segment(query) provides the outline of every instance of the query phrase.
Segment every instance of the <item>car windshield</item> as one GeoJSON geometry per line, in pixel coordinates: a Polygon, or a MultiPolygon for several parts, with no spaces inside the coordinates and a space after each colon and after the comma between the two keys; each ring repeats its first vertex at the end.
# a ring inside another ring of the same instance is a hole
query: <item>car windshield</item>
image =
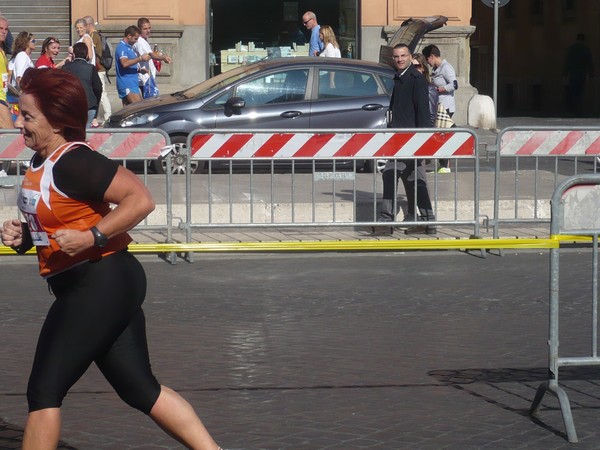
{"type": "Polygon", "coordinates": [[[261,70],[261,66],[257,64],[247,66],[243,66],[221,74],[207,80],[182,91],[177,94],[190,99],[198,97],[203,97],[211,94],[219,90],[224,87],[228,86],[240,79],[250,75],[261,70]]]}

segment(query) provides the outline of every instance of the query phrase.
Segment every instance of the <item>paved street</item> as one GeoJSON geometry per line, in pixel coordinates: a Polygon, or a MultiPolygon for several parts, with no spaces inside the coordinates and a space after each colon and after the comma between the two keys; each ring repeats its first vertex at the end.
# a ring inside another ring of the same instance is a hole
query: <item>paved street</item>
{"type": "MultiPolygon", "coordinates": [[[[556,398],[546,395],[536,424],[527,414],[537,387],[547,374],[548,253],[533,251],[479,257],[454,251],[449,252],[314,254],[197,255],[196,262],[171,265],[150,256],[141,257],[149,277],[149,292],[145,306],[153,366],[159,381],[178,390],[189,399],[222,447],[240,449],[462,449],[569,448],[556,398]]],[[[19,448],[26,409],[24,394],[37,334],[51,298],[30,257],[3,257],[0,262],[3,289],[0,311],[0,449],[19,448]]],[[[63,449],[180,449],[145,417],[122,404],[94,367],[73,389],[64,403],[63,449]]],[[[589,352],[590,257],[586,250],[563,250],[561,260],[561,293],[565,306],[562,310],[561,349],[567,357],[589,352]]],[[[560,379],[569,396],[580,443],[576,449],[600,448],[600,377],[597,370],[574,368],[561,370],[560,379]]]]}

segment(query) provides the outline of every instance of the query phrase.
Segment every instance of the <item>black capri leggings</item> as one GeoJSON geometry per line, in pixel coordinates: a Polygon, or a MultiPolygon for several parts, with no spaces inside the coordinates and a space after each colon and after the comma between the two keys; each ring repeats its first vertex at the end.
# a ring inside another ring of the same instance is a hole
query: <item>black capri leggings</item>
{"type": "Polygon", "coordinates": [[[47,280],[56,298],[49,311],[40,334],[27,391],[29,412],[47,408],[60,407],[68,391],[94,362],[121,398],[133,407],[148,415],[160,393],[160,386],[151,371],[147,346],[144,314],[141,306],[146,294],[146,277],[141,265],[128,251],[124,250],[108,256],[96,262],[85,263],[47,280]]]}

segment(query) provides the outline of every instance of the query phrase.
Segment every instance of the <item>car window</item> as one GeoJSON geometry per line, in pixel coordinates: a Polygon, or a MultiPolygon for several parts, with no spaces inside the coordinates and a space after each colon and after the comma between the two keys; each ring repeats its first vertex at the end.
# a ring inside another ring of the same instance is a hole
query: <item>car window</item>
{"type": "Polygon", "coordinates": [[[206,106],[206,109],[215,109],[215,108],[219,109],[224,107],[227,101],[232,95],[231,95],[233,90],[232,89],[228,89],[228,90],[222,93],[209,102],[206,106]]]}
{"type": "Polygon", "coordinates": [[[386,91],[390,96],[392,92],[394,87],[394,81],[392,77],[381,76],[381,79],[384,85],[386,91]]]}
{"type": "Polygon", "coordinates": [[[382,95],[373,74],[370,73],[344,70],[319,69],[319,76],[318,99],[327,99],[349,97],[373,96],[382,95]]]}
{"type": "Polygon", "coordinates": [[[308,75],[308,69],[294,69],[273,73],[239,84],[236,89],[235,96],[243,98],[246,102],[246,106],[258,106],[262,105],[301,101],[305,98],[308,75]]]}
{"type": "Polygon", "coordinates": [[[206,80],[205,81],[180,92],[178,94],[188,98],[193,98],[197,96],[206,97],[225,87],[230,85],[240,79],[251,75],[260,70],[260,66],[256,65],[249,66],[243,66],[221,74],[206,80]]]}

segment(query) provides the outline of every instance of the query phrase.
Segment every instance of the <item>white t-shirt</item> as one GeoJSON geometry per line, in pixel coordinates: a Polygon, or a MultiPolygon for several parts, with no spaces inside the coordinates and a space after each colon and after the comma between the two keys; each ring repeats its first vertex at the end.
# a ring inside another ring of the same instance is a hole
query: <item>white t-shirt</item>
{"type": "Polygon", "coordinates": [[[16,79],[23,76],[24,72],[29,68],[33,68],[34,65],[30,57],[26,51],[20,51],[9,63],[8,69],[12,71],[11,86],[17,87],[16,79]]]}
{"type": "Polygon", "coordinates": [[[90,58],[87,62],[95,66],[95,60],[96,56],[95,53],[95,49],[92,38],[89,34],[85,33],[77,42],[77,43],[84,42],[85,44],[84,40],[86,37],[90,39],[91,44],[92,54],[90,58]]]}
{"type": "Polygon", "coordinates": [[[328,43],[325,48],[320,54],[319,56],[341,58],[341,52],[339,48],[334,47],[334,45],[330,43],[328,43]]]}
{"type": "MultiPolygon", "coordinates": [[[[151,58],[149,61],[141,61],[139,64],[140,68],[144,68],[149,72],[145,74],[138,73],[138,80],[140,85],[144,85],[150,76],[150,73],[153,78],[156,78],[156,69],[151,58]]],[[[139,56],[149,53],[153,51],[149,43],[144,38],[140,36],[137,41],[133,47],[136,52],[139,56]]]]}

